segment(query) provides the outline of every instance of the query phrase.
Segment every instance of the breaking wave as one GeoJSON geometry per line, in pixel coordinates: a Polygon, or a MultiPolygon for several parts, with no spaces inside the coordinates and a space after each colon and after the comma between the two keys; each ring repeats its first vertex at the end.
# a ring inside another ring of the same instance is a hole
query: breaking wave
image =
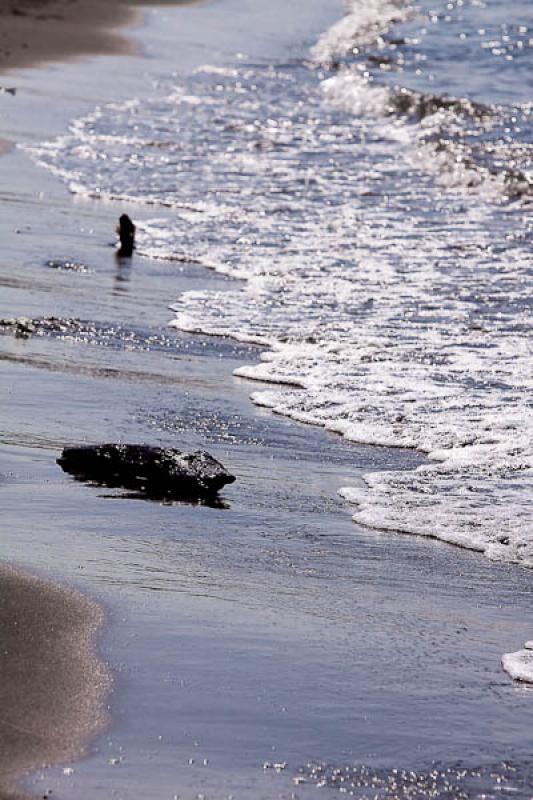
{"type": "MultiPolygon", "coordinates": [[[[139,224],[139,252],[160,258],[195,261],[245,282],[226,292],[191,291],[174,300],[174,325],[184,330],[232,337],[268,347],[259,364],[241,367],[236,374],[270,384],[253,393],[254,401],[277,412],[368,444],[416,448],[428,454],[428,462],[414,471],[366,474],[364,485],[340,490],[356,506],[355,519],[365,525],[437,538],[533,568],[533,469],[531,245],[530,107],[520,97],[488,96],[473,91],[463,100],[439,85],[430,90],[416,72],[432,52],[415,33],[430,17],[400,2],[352,3],[345,19],[322,37],[308,58],[283,65],[203,66],[178,86],[169,78],[156,97],[103,107],[74,124],[68,136],[32,149],[35,158],[62,177],[73,191],[160,208],[159,215],[139,224]]],[[[483,13],[476,5],[456,2],[436,5],[474,15],[483,13]]],[[[444,41],[454,25],[436,12],[434,24],[444,41]]],[[[507,49],[525,39],[518,26],[508,36],[507,49]]]]}

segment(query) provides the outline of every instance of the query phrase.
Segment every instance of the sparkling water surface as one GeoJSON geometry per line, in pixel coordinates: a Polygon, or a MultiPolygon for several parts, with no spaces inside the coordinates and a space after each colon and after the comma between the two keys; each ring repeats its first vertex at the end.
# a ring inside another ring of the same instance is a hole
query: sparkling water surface
{"type": "MultiPolygon", "coordinates": [[[[88,760],[37,776],[39,795],[98,797],[105,786],[120,797],[327,797],[394,798],[531,797],[529,688],[512,682],[500,667],[501,652],[518,648],[531,634],[531,573],[453,548],[352,524],[335,492],[343,483],[361,522],[439,537],[508,561],[531,565],[530,312],[528,49],[511,62],[481,45],[503,36],[501,3],[425,4],[420,8],[384,1],[351,3],[335,27],[278,57],[207,55],[201,68],[161,77],[148,95],[106,106],[75,122],[67,136],[32,151],[79,196],[122,197],[139,227],[139,253],[130,265],[116,264],[105,241],[120,205],[80,202],[88,234],[72,236],[72,208],[53,179],[46,181],[47,198],[62,197],[34,222],[33,243],[47,242],[46,264],[39,249],[33,270],[17,276],[37,294],[17,293],[8,314],[30,314],[36,331],[27,341],[5,334],[11,393],[4,426],[26,482],[4,484],[10,555],[55,565],[56,573],[76,582],[83,564],[83,588],[101,593],[112,617],[105,653],[120,673],[112,700],[115,723],[88,760]],[[238,474],[224,508],[157,506],[65,481],[52,461],[65,437],[142,439],[189,448],[207,446],[238,474]],[[259,380],[255,400],[286,415],[345,433],[345,440],[259,410],[252,414],[230,370],[259,380]],[[268,353],[256,367],[257,347],[162,328],[174,303],[177,327],[259,343],[268,353]],[[356,446],[349,439],[417,448],[432,456],[356,446]],[[23,517],[17,512],[33,491],[38,498],[23,517]],[[47,409],[46,438],[39,440],[42,408],[47,409]],[[197,268],[204,264],[237,280],[197,268]]],[[[525,44],[528,4],[505,4],[505,21],[525,44]]],[[[239,1],[204,7],[222,17],[239,1]]],[[[18,264],[20,236],[3,257],[18,264]]]]}
{"type": "Polygon", "coordinates": [[[387,472],[368,475],[366,488],[342,488],[342,494],[355,505],[355,519],[369,526],[432,536],[483,552],[492,558],[533,566],[532,503],[531,239],[531,96],[533,17],[530,3],[462,0],[411,5],[386,0],[354,1],[339,22],[286,63],[255,62],[249,54],[224,65],[205,64],[192,74],[162,78],[151,97],[103,107],[74,123],[68,135],[33,149],[34,157],[61,176],[75,193],[103,197],[119,197],[144,207],[147,219],[140,225],[139,252],[164,259],[197,262],[241,280],[232,291],[194,291],[167,299],[175,308],[174,325],[184,330],[231,336],[267,347],[260,365],[239,368],[236,374],[271,384],[254,392],[254,401],[295,419],[323,426],[359,443],[417,448],[430,455],[430,462],[407,473],[387,472]]]}

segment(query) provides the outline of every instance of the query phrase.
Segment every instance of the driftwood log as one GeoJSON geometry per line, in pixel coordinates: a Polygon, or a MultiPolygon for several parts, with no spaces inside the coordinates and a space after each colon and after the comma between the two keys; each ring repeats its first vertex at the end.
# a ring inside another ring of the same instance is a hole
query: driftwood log
{"type": "Polygon", "coordinates": [[[144,445],[120,444],[100,444],[65,448],[57,462],[63,470],[81,480],[87,480],[111,487],[120,487],[137,490],[148,496],[177,499],[212,499],[224,485],[234,482],[236,478],[228,472],[220,462],[203,450],[188,454],[172,448],[161,448],[144,445]]]}

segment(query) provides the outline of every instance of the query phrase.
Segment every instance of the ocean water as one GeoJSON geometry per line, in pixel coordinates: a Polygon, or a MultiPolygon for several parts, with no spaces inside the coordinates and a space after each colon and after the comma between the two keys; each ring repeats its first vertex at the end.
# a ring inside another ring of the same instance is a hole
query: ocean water
{"type": "Polygon", "coordinates": [[[266,347],[260,364],[238,368],[235,373],[258,382],[253,401],[282,415],[330,429],[352,441],[384,446],[417,448],[428,455],[427,463],[409,471],[371,473],[360,487],[339,487],[359,522],[371,527],[430,536],[485,553],[488,557],[533,567],[532,319],[531,315],[533,168],[533,8],[528,1],[439,0],[412,5],[395,0],[350,0],[344,17],[315,41],[305,43],[285,61],[254,60],[252,53],[197,68],[192,74],[162,76],[150,96],[104,106],[73,123],[67,135],[31,148],[33,158],[60,176],[75,194],[122,200],[145,220],[139,226],[138,253],[177,262],[196,262],[239,280],[229,291],[193,291],[167,299],[173,308],[173,325],[185,331],[227,336],[266,347]]]}

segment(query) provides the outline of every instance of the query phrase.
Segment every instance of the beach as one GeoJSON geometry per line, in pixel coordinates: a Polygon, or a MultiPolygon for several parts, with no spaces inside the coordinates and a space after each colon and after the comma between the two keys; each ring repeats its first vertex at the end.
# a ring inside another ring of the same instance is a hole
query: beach
{"type": "MultiPolygon", "coordinates": [[[[27,67],[52,61],[59,62],[74,58],[98,54],[126,53],[132,49],[131,40],[121,32],[125,25],[133,23],[139,16],[139,6],[148,6],[147,2],[138,3],[119,0],[108,2],[101,1],[85,3],[80,0],[20,0],[15,3],[4,0],[0,5],[0,69],[4,73],[23,67],[27,67]]],[[[179,4],[179,0],[174,0],[174,4],[179,4]]]]}
{"type": "Polygon", "coordinates": [[[3,566],[0,575],[0,627],[2,644],[1,663],[2,684],[0,698],[2,713],[2,731],[0,737],[0,768],[1,780],[0,797],[19,797],[15,781],[21,774],[48,761],[68,760],[80,755],[88,738],[103,728],[106,722],[102,701],[109,687],[109,673],[94,653],[94,637],[102,622],[101,609],[73,591],[25,575],[3,566]]]}
{"type": "MultiPolygon", "coordinates": [[[[228,243],[215,241],[209,207],[186,209],[186,226],[172,205],[150,206],[105,192],[107,175],[116,173],[116,195],[121,194],[120,159],[102,159],[101,196],[84,189],[82,167],[77,188],[68,163],[55,172],[34,163],[49,157],[30,150],[65,133],[70,123],[111,102],[119,110],[135,96],[142,112],[171,77],[201,122],[199,75],[222,87],[243,60],[251,77],[240,78],[240,92],[265,68],[269,76],[292,66],[343,12],[337,4],[280,5],[274,10],[233,2],[155,7],[142,15],[121,6],[91,4],[89,24],[74,4],[60,13],[84,29],[82,44],[64,28],[62,41],[47,38],[47,26],[57,32],[57,19],[38,20],[44,44],[26,61],[24,27],[41,8],[30,5],[4,29],[13,38],[1,83],[17,88],[16,96],[0,94],[0,136],[11,144],[1,156],[0,365],[4,404],[0,430],[1,556],[6,565],[0,573],[1,713],[19,732],[15,739],[4,727],[0,766],[2,796],[162,798],[293,797],[338,796],[341,787],[360,797],[419,797],[500,796],[498,786],[523,799],[531,794],[530,746],[531,692],[525,684],[514,684],[501,669],[501,656],[532,637],[531,571],[437,541],[355,524],[338,487],[365,487],[364,475],[407,474],[428,462],[421,450],[355,443],[317,425],[306,425],[251,402],[251,392],[278,390],[234,374],[268,366],[259,336],[205,335],[198,317],[201,298],[228,299],[217,321],[228,328],[244,278],[205,267],[203,248],[209,242],[213,260],[228,243]],[[237,478],[215,504],[150,501],[129,492],[83,483],[63,473],[56,461],[65,445],[108,441],[137,442],[212,452],[237,478]],[[131,260],[116,258],[114,228],[124,211],[139,225],[139,245],[131,260]],[[173,231],[178,216],[184,250],[162,258],[161,231],[173,231]],[[32,320],[27,336],[8,320],[32,320]]],[[[115,123],[111,133],[133,153],[135,144],[115,123]]],[[[176,136],[188,158],[185,125],[176,136]]],[[[240,254],[247,258],[250,246],[241,230],[240,254]]],[[[241,159],[240,168],[251,182],[250,164],[241,159]]]]}

